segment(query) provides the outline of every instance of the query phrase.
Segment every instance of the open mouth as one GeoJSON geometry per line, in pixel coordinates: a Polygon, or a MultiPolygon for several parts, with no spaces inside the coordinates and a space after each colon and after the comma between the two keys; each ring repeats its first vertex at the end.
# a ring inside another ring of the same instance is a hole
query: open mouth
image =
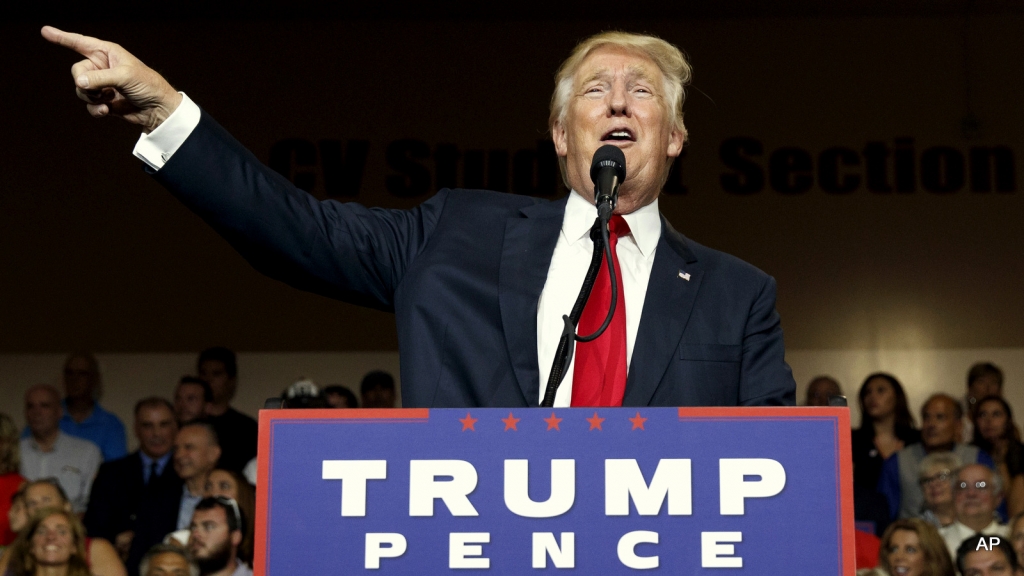
{"type": "Polygon", "coordinates": [[[899,566],[893,568],[894,575],[903,576],[910,573],[910,568],[905,566],[899,566]]]}
{"type": "Polygon", "coordinates": [[[635,142],[636,138],[633,132],[627,128],[616,128],[605,133],[601,140],[603,142],[635,142]]]}

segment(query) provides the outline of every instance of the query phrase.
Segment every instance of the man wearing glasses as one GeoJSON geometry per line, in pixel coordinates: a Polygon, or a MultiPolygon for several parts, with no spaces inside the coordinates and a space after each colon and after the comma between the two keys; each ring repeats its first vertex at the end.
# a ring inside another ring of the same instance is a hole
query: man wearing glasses
{"type": "Polygon", "coordinates": [[[1000,477],[991,469],[981,464],[970,464],[961,468],[954,483],[954,502],[957,518],[954,523],[939,530],[946,543],[952,557],[956,558],[958,548],[964,540],[977,534],[988,536],[997,536],[1008,539],[1009,531],[1007,526],[998,522],[996,511],[1003,497],[1000,477]]]}
{"type": "Polygon", "coordinates": [[[192,518],[188,548],[194,560],[199,567],[201,576],[251,576],[253,573],[250,567],[238,560],[237,554],[239,545],[243,541],[245,524],[236,502],[232,499],[220,497],[208,497],[199,502],[192,518]]]}

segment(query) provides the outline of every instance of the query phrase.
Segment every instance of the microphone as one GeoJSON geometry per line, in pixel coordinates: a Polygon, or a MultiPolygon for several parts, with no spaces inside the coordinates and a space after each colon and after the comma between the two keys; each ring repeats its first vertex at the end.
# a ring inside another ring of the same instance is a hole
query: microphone
{"type": "Polygon", "coordinates": [[[596,204],[601,221],[605,223],[609,222],[613,211],[617,203],[617,194],[619,186],[626,176],[626,162],[624,154],[620,148],[609,144],[601,147],[596,151],[592,161],[590,174],[595,186],[595,192],[596,204]]]}

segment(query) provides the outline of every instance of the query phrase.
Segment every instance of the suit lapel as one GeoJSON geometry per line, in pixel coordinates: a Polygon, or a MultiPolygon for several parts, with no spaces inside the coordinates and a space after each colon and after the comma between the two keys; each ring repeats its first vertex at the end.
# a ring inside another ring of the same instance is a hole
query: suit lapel
{"type": "Polygon", "coordinates": [[[625,406],[644,406],[649,404],[674,356],[700,287],[704,271],[693,252],[687,246],[686,239],[671,227],[662,215],[662,232],[651,273],[640,323],[634,346],[623,404],[625,406]],[[684,276],[689,273],[688,281],[684,276]]]}
{"type": "Polygon", "coordinates": [[[505,339],[515,375],[528,406],[539,405],[539,378],[537,348],[537,318],[538,302],[545,283],[552,256],[562,225],[567,196],[560,200],[535,204],[520,210],[520,215],[507,219],[499,276],[499,302],[505,339]]]}

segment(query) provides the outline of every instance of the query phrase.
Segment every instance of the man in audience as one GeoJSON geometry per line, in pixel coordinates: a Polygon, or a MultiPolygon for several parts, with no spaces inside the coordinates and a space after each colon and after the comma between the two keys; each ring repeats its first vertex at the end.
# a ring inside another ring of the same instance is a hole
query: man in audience
{"type": "Polygon", "coordinates": [[[829,399],[834,396],[842,396],[842,391],[840,385],[836,380],[829,376],[822,375],[814,378],[808,386],[805,405],[810,406],[829,406],[829,399]]]}
{"type": "Polygon", "coordinates": [[[176,528],[182,481],[178,477],[171,464],[174,442],[178,429],[173,408],[166,399],[151,396],[136,403],[134,430],[140,449],[126,457],[102,464],[93,486],[84,524],[90,536],[105,538],[113,543],[125,561],[130,574],[134,574],[143,553],[176,528]],[[145,524],[136,526],[140,514],[145,518],[145,524]]]}
{"type": "Polygon", "coordinates": [[[213,399],[206,407],[208,421],[212,424],[218,435],[223,454],[217,467],[241,473],[245,465],[257,454],[258,426],[253,418],[234,409],[230,404],[235,395],[237,386],[237,364],[235,352],[223,347],[216,347],[205,350],[200,354],[197,364],[198,376],[209,384],[212,390],[213,399]]]}
{"type": "Polygon", "coordinates": [[[354,393],[346,387],[339,385],[331,385],[323,388],[322,393],[328,405],[332,408],[359,408],[359,403],[354,393]]]}
{"type": "Polygon", "coordinates": [[[104,461],[108,461],[123,457],[126,453],[126,432],[123,424],[117,416],[103,409],[98,402],[102,389],[101,378],[97,361],[91,354],[77,353],[69,356],[65,363],[63,371],[63,381],[65,392],[64,406],[65,412],[60,422],[60,429],[67,434],[90,441],[100,448],[104,461]]]}
{"type": "Polygon", "coordinates": [[[884,463],[877,490],[887,498],[891,517],[910,518],[920,516],[925,499],[920,484],[920,464],[926,454],[939,451],[951,451],[965,464],[978,463],[995,468],[991,457],[974,446],[960,443],[962,411],[958,402],[947,394],[935,394],[926,401],[922,408],[921,442],[906,447],[889,457],[884,463]]]}
{"type": "Polygon", "coordinates": [[[27,390],[25,396],[25,416],[30,434],[19,442],[21,461],[20,474],[29,480],[51,477],[56,477],[67,495],[75,513],[81,514],[85,512],[93,480],[102,461],[100,450],[91,442],[62,433],[59,426],[63,410],[61,405],[59,392],[52,386],[38,383],[27,390]]]}
{"type": "Polygon", "coordinates": [[[990,395],[1002,396],[1002,391],[1004,378],[1002,370],[991,362],[980,362],[971,366],[967,375],[967,388],[964,400],[963,432],[962,441],[967,444],[973,440],[973,423],[978,401],[990,395]]]}
{"type": "Polygon", "coordinates": [[[378,370],[369,373],[365,375],[361,383],[360,391],[364,408],[395,408],[396,394],[394,380],[392,376],[387,372],[378,370]]]}
{"type": "Polygon", "coordinates": [[[175,439],[173,462],[174,468],[183,483],[176,525],[176,529],[180,530],[189,528],[194,510],[203,497],[205,484],[210,472],[215,468],[221,455],[221,448],[218,444],[218,435],[210,423],[200,422],[187,423],[181,427],[175,439]]]}
{"type": "Polygon", "coordinates": [[[139,575],[144,576],[198,576],[199,568],[193,563],[184,550],[176,546],[164,544],[157,544],[149,549],[142,558],[139,567],[139,575]]]}
{"type": "Polygon", "coordinates": [[[939,530],[949,549],[951,556],[955,556],[959,547],[964,540],[977,533],[987,536],[999,536],[1009,541],[1009,527],[999,523],[995,513],[1003,497],[1000,477],[991,469],[979,464],[969,464],[962,467],[957,474],[957,479],[954,485],[954,503],[956,511],[956,522],[939,530]]]}
{"type": "Polygon", "coordinates": [[[224,498],[213,497],[203,499],[196,507],[190,526],[191,533],[187,547],[200,568],[200,576],[252,576],[252,570],[238,559],[237,552],[244,536],[243,530],[245,526],[236,501],[224,498]]]}
{"type": "Polygon", "coordinates": [[[213,393],[210,384],[205,380],[191,376],[183,376],[176,387],[174,395],[174,411],[179,425],[200,419],[205,418],[207,406],[213,401],[213,393]]]}
{"type": "Polygon", "coordinates": [[[1024,576],[1024,572],[1018,562],[1018,557],[1008,541],[1001,538],[997,540],[986,536],[982,542],[982,535],[975,535],[964,540],[958,547],[954,556],[959,571],[962,576],[1024,576]]]}

